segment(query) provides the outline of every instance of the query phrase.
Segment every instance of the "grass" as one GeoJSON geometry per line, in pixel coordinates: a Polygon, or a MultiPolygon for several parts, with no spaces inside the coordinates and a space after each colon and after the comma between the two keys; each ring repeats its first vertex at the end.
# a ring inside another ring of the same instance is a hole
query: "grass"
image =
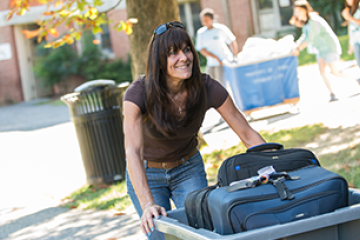
{"type": "Polygon", "coordinates": [[[123,181],[118,183],[110,185],[90,186],[85,186],[79,189],[63,199],[63,207],[70,208],[93,209],[106,210],[113,209],[118,211],[122,211],[126,209],[131,203],[129,196],[126,193],[126,183],[127,182],[123,181]]]}
{"type": "MultiPolygon", "coordinates": [[[[354,59],[354,55],[353,54],[349,54],[347,53],[348,49],[348,44],[349,40],[348,35],[338,36],[340,42],[341,48],[342,49],[341,60],[345,61],[354,59]]],[[[316,56],[313,54],[308,54],[306,50],[306,49],[302,51],[301,51],[298,58],[299,62],[299,66],[309,65],[312,64],[316,63],[316,56]]]]}
{"type": "Polygon", "coordinates": [[[59,99],[54,99],[56,100],[51,99],[53,100],[48,100],[35,103],[35,106],[46,105],[44,104],[49,104],[53,106],[56,106],[67,105],[59,99]]]}
{"type": "MultiPolygon", "coordinates": [[[[322,166],[345,177],[351,187],[360,188],[360,144],[351,144],[347,147],[335,152],[326,154],[322,153],[324,148],[313,143],[318,143],[327,147],[335,147],[336,144],[343,144],[345,140],[333,144],[329,138],[324,140],[324,136],[329,136],[336,139],[339,135],[338,132],[343,130],[335,130],[324,127],[323,125],[318,124],[316,125],[307,126],[274,132],[260,132],[267,142],[277,142],[283,144],[285,148],[306,148],[311,150],[317,155],[322,166]]],[[[86,186],[76,191],[64,199],[64,207],[70,208],[93,209],[98,209],[102,210],[113,209],[118,211],[122,211],[132,204],[126,192],[126,184],[123,180],[122,182],[111,185],[93,187],[91,186],[86,186]]],[[[216,183],[218,169],[223,161],[227,158],[236,154],[243,153],[247,149],[241,144],[225,150],[215,151],[210,154],[204,154],[203,157],[210,185],[216,183]]],[[[352,129],[348,129],[348,132],[360,132],[360,127],[352,129]]]]}

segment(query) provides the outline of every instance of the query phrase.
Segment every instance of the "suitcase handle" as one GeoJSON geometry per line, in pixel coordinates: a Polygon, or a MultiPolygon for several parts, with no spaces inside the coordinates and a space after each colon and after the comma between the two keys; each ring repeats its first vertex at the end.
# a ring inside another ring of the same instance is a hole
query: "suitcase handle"
{"type": "Polygon", "coordinates": [[[259,152],[263,151],[264,150],[279,150],[284,149],[283,145],[278,143],[265,143],[263,144],[258,145],[247,149],[246,153],[259,152]]]}

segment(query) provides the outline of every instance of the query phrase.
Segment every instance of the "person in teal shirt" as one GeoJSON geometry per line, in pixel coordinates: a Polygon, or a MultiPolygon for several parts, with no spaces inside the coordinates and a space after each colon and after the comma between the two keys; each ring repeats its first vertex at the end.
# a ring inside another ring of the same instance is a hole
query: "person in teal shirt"
{"type": "Polygon", "coordinates": [[[296,43],[296,48],[293,52],[293,56],[298,56],[301,50],[305,49],[307,47],[309,53],[316,54],[317,61],[319,66],[320,73],[330,93],[330,101],[338,100],[334,93],[328,77],[326,75],[325,69],[327,65],[331,68],[331,73],[336,76],[345,78],[349,78],[349,77],[340,72],[337,68],[341,53],[342,53],[340,44],[338,38],[329,25],[318,13],[314,11],[308,2],[304,0],[298,0],[294,2],[294,10],[292,18],[290,20],[290,24],[302,29],[302,34],[296,43]]]}

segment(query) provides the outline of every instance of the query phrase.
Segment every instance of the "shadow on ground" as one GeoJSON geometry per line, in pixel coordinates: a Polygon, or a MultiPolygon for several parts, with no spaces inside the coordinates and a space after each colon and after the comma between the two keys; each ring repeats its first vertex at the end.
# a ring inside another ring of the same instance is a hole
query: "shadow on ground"
{"type": "MultiPolygon", "coordinates": [[[[9,219],[0,225],[0,239],[7,240],[13,239],[22,240],[69,239],[79,239],[83,240],[92,239],[99,239],[103,240],[110,239],[121,239],[127,236],[135,234],[140,230],[139,225],[139,221],[136,214],[116,216],[110,212],[86,210],[86,211],[74,209],[70,210],[59,207],[52,207],[14,219],[13,220],[9,219]]],[[[17,211],[22,211],[21,209],[14,211],[15,215],[17,211]]],[[[5,211],[7,210],[0,210],[0,214],[5,211]]]]}

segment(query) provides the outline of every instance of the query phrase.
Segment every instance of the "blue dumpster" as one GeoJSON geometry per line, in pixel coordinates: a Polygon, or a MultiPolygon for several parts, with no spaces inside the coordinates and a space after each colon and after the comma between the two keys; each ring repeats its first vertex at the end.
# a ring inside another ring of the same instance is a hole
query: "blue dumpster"
{"type": "Polygon", "coordinates": [[[225,62],[223,65],[225,81],[230,88],[236,105],[240,110],[245,111],[266,106],[270,106],[284,102],[284,100],[298,98],[299,96],[299,91],[297,71],[298,62],[297,57],[291,56],[287,56],[246,65],[241,65],[234,63],[225,62]]]}

